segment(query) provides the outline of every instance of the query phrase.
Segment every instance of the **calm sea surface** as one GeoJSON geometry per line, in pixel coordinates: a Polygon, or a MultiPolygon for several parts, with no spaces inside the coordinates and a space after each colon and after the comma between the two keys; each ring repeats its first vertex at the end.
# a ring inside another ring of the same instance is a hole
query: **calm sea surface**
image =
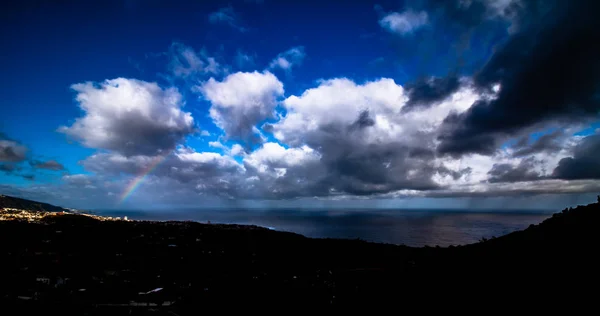
{"type": "Polygon", "coordinates": [[[473,243],[483,238],[497,237],[514,231],[523,229],[532,224],[537,224],[551,216],[551,211],[496,211],[418,210],[271,210],[190,210],[164,211],[112,211],[95,211],[96,214],[110,216],[126,216],[130,219],[145,220],[191,220],[201,222],[246,224],[262,226],[276,230],[293,232],[316,238],[343,238],[352,239],[359,238],[368,241],[407,245],[411,246],[436,245],[444,246],[473,243]]]}

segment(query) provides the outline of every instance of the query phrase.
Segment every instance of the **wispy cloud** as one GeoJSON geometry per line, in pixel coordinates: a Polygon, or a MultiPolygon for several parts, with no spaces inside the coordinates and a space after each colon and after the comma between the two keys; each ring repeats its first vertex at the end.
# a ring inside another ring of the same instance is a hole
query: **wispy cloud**
{"type": "Polygon", "coordinates": [[[54,160],[49,160],[47,161],[32,161],[30,162],[33,167],[37,169],[43,169],[57,171],[65,170],[65,167],[60,163],[54,160]]]}
{"type": "Polygon", "coordinates": [[[237,14],[231,6],[227,6],[220,9],[214,12],[210,13],[209,17],[209,21],[214,24],[226,24],[235,29],[241,32],[245,32],[248,30],[240,24],[239,18],[237,14]]]}
{"type": "Polygon", "coordinates": [[[280,54],[270,63],[269,68],[271,69],[280,68],[286,71],[290,71],[292,67],[301,64],[304,59],[306,55],[305,51],[303,46],[298,46],[290,49],[280,54]]]}
{"type": "Polygon", "coordinates": [[[411,10],[408,10],[402,13],[393,12],[385,16],[379,20],[380,26],[389,31],[393,33],[396,33],[404,36],[412,33],[428,24],[428,17],[427,13],[423,11],[419,12],[415,12],[411,10]]]}
{"type": "Polygon", "coordinates": [[[26,147],[14,141],[6,139],[0,139],[0,162],[19,162],[25,160],[27,149],[26,147]]]}
{"type": "Polygon", "coordinates": [[[255,56],[251,55],[245,53],[240,50],[238,50],[235,57],[235,61],[236,65],[240,68],[250,67],[255,65],[255,60],[254,62],[255,56]]]}
{"type": "Polygon", "coordinates": [[[169,70],[174,76],[183,78],[194,75],[201,74],[208,74],[215,75],[224,71],[224,67],[213,57],[209,56],[205,50],[197,51],[190,47],[178,42],[174,42],[171,46],[168,53],[169,59],[169,70]]]}

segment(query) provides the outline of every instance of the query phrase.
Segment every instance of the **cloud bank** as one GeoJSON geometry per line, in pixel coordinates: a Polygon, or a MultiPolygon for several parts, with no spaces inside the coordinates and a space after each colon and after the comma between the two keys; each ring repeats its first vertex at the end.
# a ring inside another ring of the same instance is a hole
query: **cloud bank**
{"type": "MultiPolygon", "coordinates": [[[[591,124],[600,121],[600,45],[600,27],[596,2],[474,1],[426,1],[422,6],[389,13],[372,22],[390,36],[404,41],[445,16],[445,23],[467,33],[490,21],[506,27],[506,38],[479,69],[467,75],[458,70],[444,75],[425,75],[403,83],[384,77],[359,80],[343,76],[324,78],[287,90],[285,78],[277,78],[275,69],[289,70],[302,68],[305,56],[304,46],[296,46],[265,62],[263,70],[226,72],[216,59],[182,44],[172,44],[168,69],[175,78],[194,78],[193,95],[200,106],[193,113],[179,88],[135,79],[120,78],[74,84],[75,101],[83,113],[69,126],[59,126],[58,131],[95,152],[80,162],[87,174],[63,174],[61,199],[115,200],[133,180],[148,174],[132,199],[171,203],[191,203],[212,201],[320,199],[324,200],[413,198],[459,198],[591,193],[600,190],[599,131],[580,133],[591,124]],[[217,128],[212,132],[197,127],[197,112],[217,128]],[[200,134],[205,146],[193,146],[188,137],[200,134]]],[[[0,138],[0,171],[13,172],[26,157],[27,149],[16,142],[0,138]]],[[[232,7],[225,7],[211,14],[208,20],[243,30],[232,7]]],[[[32,162],[34,168],[58,171],[65,169],[58,161],[32,162]]],[[[238,51],[235,59],[241,66],[254,67],[255,59],[238,51]]],[[[52,195],[48,187],[27,188],[52,195]]]]}

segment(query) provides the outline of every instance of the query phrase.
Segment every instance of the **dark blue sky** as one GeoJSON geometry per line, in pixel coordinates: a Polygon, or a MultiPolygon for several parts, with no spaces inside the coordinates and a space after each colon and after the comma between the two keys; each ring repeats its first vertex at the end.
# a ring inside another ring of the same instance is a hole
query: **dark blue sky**
{"type": "MultiPolygon", "coordinates": [[[[535,7],[517,0],[460,2],[412,1],[151,1],[24,1],[19,4],[5,4],[1,10],[2,74],[0,85],[0,150],[0,178],[4,192],[82,207],[111,207],[131,204],[191,205],[208,199],[215,205],[237,201],[248,203],[333,203],[338,200],[404,201],[410,196],[411,206],[432,206],[447,198],[462,206],[460,199],[499,194],[512,197],[530,193],[532,182],[543,183],[545,189],[533,194],[553,194],[564,181],[573,181],[574,192],[588,197],[598,184],[594,177],[562,175],[557,169],[562,158],[577,159],[575,148],[597,129],[597,108],[584,106],[584,121],[567,111],[557,111],[535,120],[506,124],[511,129],[482,131],[491,149],[471,148],[466,150],[454,140],[449,148],[445,142],[460,134],[460,129],[446,138],[448,118],[457,112],[470,136],[478,133],[470,120],[484,121],[474,103],[495,97],[490,112],[516,116],[502,101],[522,92],[507,88],[525,71],[503,65],[499,73],[491,61],[517,37],[542,32],[550,20],[560,20],[551,2],[535,7]],[[123,89],[154,91],[140,103],[116,98],[123,89]],[[515,156],[516,145],[533,147],[545,134],[549,140],[524,156],[515,156]],[[362,135],[338,127],[366,121],[362,135]],[[173,190],[173,196],[149,199],[155,190],[173,190]],[[181,99],[175,104],[165,101],[172,88],[181,99]],[[247,179],[257,179],[266,186],[247,188],[247,179]],[[414,161],[417,152],[432,152],[425,161],[414,161]],[[479,80],[495,70],[493,83],[479,80]],[[399,109],[405,104],[419,108],[411,112],[399,109]],[[320,172],[308,178],[303,168],[320,172]],[[76,89],[74,85],[89,82],[87,88],[76,89]],[[381,164],[393,170],[383,174],[381,164]],[[184,113],[189,113],[194,122],[186,121],[184,113]],[[144,84],[156,83],[156,91],[144,84]],[[106,83],[119,77],[126,81],[106,83]]],[[[522,53],[534,55],[537,47],[523,47],[522,53]]]]}

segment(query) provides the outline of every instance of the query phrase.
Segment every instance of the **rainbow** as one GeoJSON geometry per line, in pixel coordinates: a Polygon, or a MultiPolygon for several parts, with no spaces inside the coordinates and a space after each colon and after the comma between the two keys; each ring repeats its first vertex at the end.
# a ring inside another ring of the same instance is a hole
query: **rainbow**
{"type": "Polygon", "coordinates": [[[130,182],[121,195],[118,203],[120,204],[124,202],[139,186],[143,182],[144,178],[154,170],[155,170],[157,166],[165,160],[168,155],[167,154],[163,156],[157,156],[149,163],[147,167],[141,174],[137,176],[130,182]]]}

